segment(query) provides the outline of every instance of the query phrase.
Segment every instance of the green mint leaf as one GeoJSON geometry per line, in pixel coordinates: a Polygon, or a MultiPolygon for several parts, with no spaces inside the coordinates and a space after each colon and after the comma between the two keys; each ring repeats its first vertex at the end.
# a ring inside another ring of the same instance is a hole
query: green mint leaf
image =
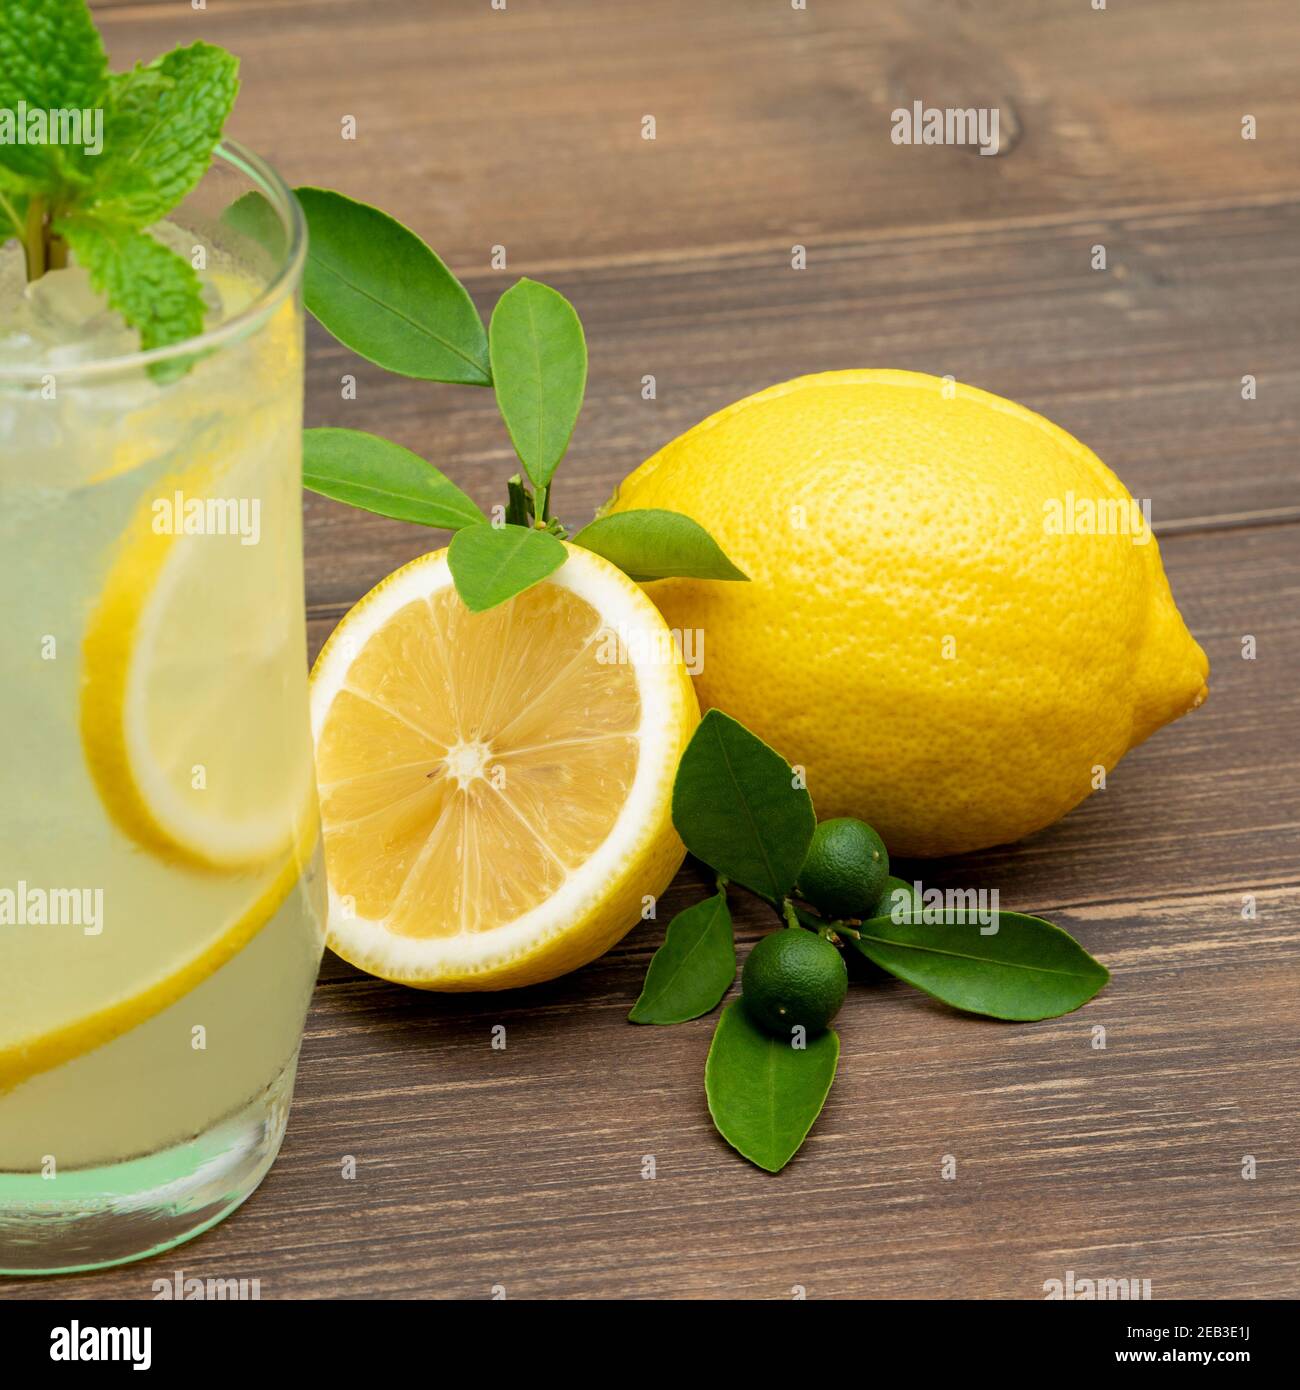
{"type": "Polygon", "coordinates": [[[897,922],[890,916],[874,918],[860,925],[858,939],[848,938],[856,949],[883,969],[957,1009],[1004,1020],[1033,1021],[1070,1013],[1092,998],[1109,981],[1109,972],[1063,930],[1040,918],[1011,912],[998,913],[995,933],[982,935],[980,924],[961,911],[941,912],[942,921],[925,923],[913,912],[907,922],[897,922]]]}
{"type": "Polygon", "coordinates": [[[714,895],[678,913],[669,924],[664,943],[652,958],[641,995],[627,1017],[631,1022],[641,1024],[678,1024],[709,1013],[723,997],[735,976],[736,962],[731,915],[724,890],[714,895]]]}
{"type": "Polygon", "coordinates": [[[683,514],[661,509],[639,509],[599,517],[575,534],[572,542],[605,557],[638,583],[670,577],[688,577],[719,580],[745,581],[748,577],[731,562],[705,528],[683,514]]]}
{"type": "MultiPolygon", "coordinates": [[[[146,351],[180,342],[199,334],[203,328],[204,308],[199,278],[191,264],[146,233],[117,224],[70,216],[54,224],[90,277],[93,285],[128,324],[139,330],[142,348],[146,351]]],[[[154,364],[150,373],[161,382],[186,372],[192,361],[180,361],[154,364]]]]}
{"type": "Polygon", "coordinates": [[[562,542],[546,532],[514,525],[496,526],[481,524],[458,530],[450,543],[448,561],[458,594],[471,611],[484,612],[517,595],[548,576],[564,563],[567,553],[562,542]]]}
{"type": "Polygon", "coordinates": [[[199,182],[207,170],[238,91],[238,60],[224,49],[200,42],[169,52],[148,65],[109,78],[103,152],[94,162],[94,188],[77,203],[102,219],[120,221],[140,229],[156,221],[176,207],[199,182]]]}
{"type": "Polygon", "coordinates": [[[19,100],[42,109],[80,108],[94,103],[108,69],[105,53],[86,0],[0,0],[0,108],[16,109],[19,100]]]}
{"type": "Polygon", "coordinates": [[[675,778],[672,807],[673,822],[688,850],[725,877],[779,903],[792,888],[803,863],[816,824],[811,797],[805,788],[796,786],[792,767],[774,750],[738,722],[715,708],[705,714],[682,756],[675,778]]]}
{"type": "Polygon", "coordinates": [[[822,1109],[836,1072],[840,1039],[832,1029],[807,1039],[803,1048],[764,1032],[750,1017],[741,998],[727,1005],[718,1022],[706,1064],[705,1081],[709,1110],[719,1134],[746,1159],[771,1173],[781,1170],[797,1152],[822,1109]]]}
{"type": "Polygon", "coordinates": [[[360,355],[391,372],[424,380],[485,386],[491,383],[486,332],[467,291],[431,249],[404,225],[375,208],[328,190],[305,187],[295,190],[309,224],[309,247],[304,290],[306,307],[336,339],[360,355]]]}
{"type": "MultiPolygon", "coordinates": [[[[16,122],[20,101],[30,110],[83,110],[100,106],[107,65],[104,49],[85,0],[0,0],[0,123],[7,111],[16,122]]],[[[45,190],[63,183],[76,161],[76,151],[53,144],[30,145],[7,142],[0,144],[0,162],[45,190]]]]}
{"type": "Polygon", "coordinates": [[[452,530],[487,522],[485,516],[473,501],[434,466],[403,446],[366,432],[339,428],[322,428],[303,431],[303,485],[309,489],[330,498],[386,517],[452,530]]]}
{"type": "Polygon", "coordinates": [[[490,362],[497,402],[519,459],[534,486],[547,488],[567,449],[583,401],[587,374],[587,350],[581,323],[571,304],[557,291],[524,277],[501,296],[492,315],[489,331],[490,362]]]}

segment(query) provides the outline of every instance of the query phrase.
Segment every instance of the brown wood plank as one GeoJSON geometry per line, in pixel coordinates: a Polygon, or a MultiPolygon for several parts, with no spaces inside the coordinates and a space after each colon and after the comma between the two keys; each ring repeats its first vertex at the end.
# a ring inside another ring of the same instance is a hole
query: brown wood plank
{"type": "MultiPolygon", "coordinates": [[[[1043,1281],[1065,1275],[1151,1278],[1155,1297],[1297,1296],[1300,1103],[1297,943],[1300,939],[1300,754],[1290,736],[1300,704],[1300,526],[1176,536],[1163,549],[1186,616],[1213,659],[1210,702],[1126,758],[1107,791],[1025,846],[972,857],[933,880],[1000,888],[1003,906],[1047,912],[1111,967],[1113,983],[1081,1013],[1035,1025],[1001,1025],[959,1016],[898,984],[855,988],[840,1020],[845,1055],[830,1103],[803,1152],[780,1178],[746,1166],[711,1132],[701,1087],[711,1022],[638,1029],[623,1021],[668,917],[702,891],[701,873],[688,864],[650,922],[588,968],[538,989],[487,997],[428,996],[368,979],[329,955],[311,1012],[288,1141],[265,1186],[238,1215],[179,1252],[100,1276],[7,1284],[7,1296],[147,1296],[152,1280],[172,1273],[262,1278],[263,1296],[485,1297],[498,1281],[514,1296],[786,1297],[797,1282],[813,1296],[1042,1297],[1043,1281]],[[1257,635],[1258,660],[1240,660],[1241,633],[1257,635]],[[507,1027],[506,1051],[490,1048],[493,1025],[507,1027]],[[1257,917],[1242,919],[1242,894],[1257,895],[1257,917]],[[944,1154],[958,1159],[955,1181],[938,1174],[944,1154]],[[339,1176],[347,1154],[359,1161],[355,1181],[339,1176]],[[1239,1176],[1245,1154],[1259,1163],[1254,1181],[1239,1176]],[[656,1157],[657,1178],[640,1177],[645,1154],[656,1157]],[[1106,1050],[1093,1048],[1095,1025],[1106,1027],[1106,1050]]],[[[752,900],[738,899],[739,937],[748,944],[769,924],[752,900]]]]}
{"type": "MultiPolygon", "coordinates": [[[[858,240],[815,248],[807,270],[793,271],[782,248],[586,269],[549,277],[576,302],[586,325],[592,359],[587,403],[554,493],[558,512],[572,527],[585,523],[622,477],[663,443],[729,401],[795,374],[846,367],[887,366],[946,373],[1037,408],[1091,445],[1139,496],[1151,498],[1157,530],[1205,517],[1277,510],[1300,515],[1300,395],[1296,247],[1300,234],[1300,201],[1190,215],[1166,215],[858,240]],[[1100,241],[1110,248],[1108,272],[1090,270],[1089,247],[1100,241]],[[1258,400],[1241,400],[1241,377],[1248,372],[1258,380],[1258,400]],[[657,399],[642,399],[641,380],[656,376],[657,399]]],[[[384,375],[312,327],[307,423],[344,425],[388,435],[434,461],[486,506],[504,500],[504,481],[517,467],[490,391],[419,383],[384,375]],[[357,398],[342,400],[339,381],[355,375],[357,398]]],[[[446,538],[309,496],[306,534],[309,600],[316,605],[349,603],[397,565],[446,538]]],[[[506,281],[489,274],[470,280],[485,315],[506,281]]]]}
{"type": "Polygon", "coordinates": [[[460,273],[487,266],[492,244],[505,244],[517,266],[754,242],[822,241],[867,230],[995,220],[1122,206],[1214,201],[1297,189],[1294,133],[1300,10],[1282,0],[1162,0],[1109,5],[914,0],[892,5],[816,0],[805,11],[747,0],[660,0],[632,5],[553,0],[495,11],[486,3],[434,6],[426,0],[386,0],[382,6],[339,0],[223,0],[201,12],[171,5],[127,4],[100,14],[112,56],[123,65],[197,37],[223,44],[242,56],[244,87],[231,131],[267,155],[294,181],[327,184],[379,204],[424,231],[460,273]],[[1010,153],[989,159],[962,148],[894,145],[890,112],[917,99],[934,106],[998,106],[1019,133],[1010,153]],[[1239,138],[1243,113],[1259,121],[1256,141],[1239,138]],[[357,141],[340,139],[342,116],[357,117],[357,141]],[[657,140],[640,138],[645,114],[657,117],[657,140]]]}

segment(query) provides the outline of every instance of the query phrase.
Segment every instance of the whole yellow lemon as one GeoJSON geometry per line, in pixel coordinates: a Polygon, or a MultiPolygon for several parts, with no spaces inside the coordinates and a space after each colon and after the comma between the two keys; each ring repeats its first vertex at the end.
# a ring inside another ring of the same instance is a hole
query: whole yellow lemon
{"type": "Polygon", "coordinates": [[[1175,607],[1147,515],[1100,459],[1065,431],[1019,404],[968,386],[909,371],[861,370],[806,376],[769,388],[711,416],[660,450],[626,479],[604,511],[666,507],[706,526],[750,583],[668,579],[645,586],[671,626],[703,638],[696,687],[702,708],[721,707],[803,768],[819,817],[859,816],[877,828],[893,855],[941,856],[1012,841],[1054,822],[1087,796],[1127,750],[1207,698],[1208,661],[1175,607]]]}

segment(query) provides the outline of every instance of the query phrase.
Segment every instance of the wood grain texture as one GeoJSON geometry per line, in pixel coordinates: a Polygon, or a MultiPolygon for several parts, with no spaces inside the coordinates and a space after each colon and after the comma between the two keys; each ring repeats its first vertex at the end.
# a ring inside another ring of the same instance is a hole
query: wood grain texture
{"type": "MultiPolygon", "coordinates": [[[[1157,530],[1245,512],[1300,516],[1295,445],[1300,363],[1300,292],[1288,270],[1300,232],[1300,200],[1200,213],[1090,219],[846,241],[821,247],[803,271],[791,270],[787,248],[699,254],[550,276],[582,313],[591,351],[587,400],[553,496],[558,513],[573,527],[584,524],[626,474],[659,446],[730,401],[802,372],[882,365],[951,375],[1038,409],[1088,443],[1151,508],[1157,530]],[[1108,271],[1090,269],[1090,246],[1109,247],[1108,271]],[[1242,376],[1257,378],[1257,400],[1242,401],[1242,376]],[[641,396],[644,375],[655,376],[656,399],[641,396]]],[[[387,434],[436,463],[486,507],[504,500],[504,480],[518,467],[490,391],[406,382],[372,368],[312,326],[307,423],[349,426],[387,434]],[[356,400],[341,399],[342,376],[356,377],[356,400]]],[[[394,567],[446,538],[310,496],[306,513],[309,600],[315,605],[350,602],[394,567]]],[[[468,281],[485,315],[510,278],[487,274],[468,281]]]]}
{"type": "Polygon", "coordinates": [[[491,246],[505,244],[518,269],[711,246],[832,239],[854,233],[1123,207],[1224,200],[1294,190],[1295,146],[1290,117],[1300,86],[1292,56],[1300,44],[1300,11],[1281,0],[1155,0],[1107,7],[1028,0],[917,0],[888,4],[817,0],[798,12],[784,0],[517,1],[501,12],[484,0],[222,0],[197,13],[180,6],[129,4],[105,14],[106,41],[119,65],[201,36],[240,54],[244,86],[231,129],[298,182],[319,182],[374,202],[425,231],[459,274],[488,266],[491,246]],[[890,112],[916,99],[938,106],[999,106],[1019,132],[1010,155],[985,159],[969,149],[894,145],[890,112]],[[1250,144],[1239,138],[1242,114],[1256,116],[1262,138],[1250,144]],[[357,140],[339,138],[344,115],[357,117],[357,140]],[[644,115],[656,117],[656,140],[641,139],[644,115]]]}
{"type": "MultiPolygon", "coordinates": [[[[299,180],[333,184],[402,214],[462,271],[485,309],[508,280],[486,270],[487,246],[507,244],[513,273],[542,273],[579,304],[592,342],[592,387],[558,493],[563,514],[580,522],[640,458],[714,408],[782,377],[836,366],[889,364],[952,374],[1039,408],[1090,443],[1153,508],[1166,567],[1184,616],[1212,659],[1210,701],[1127,756],[1104,792],[1026,843],[927,868],[927,881],[999,888],[1003,906],[1049,914],[1112,968],[1113,983],[1081,1013],[1034,1025],[1003,1025],[961,1017],[897,983],[855,989],[840,1019],[844,1061],[827,1109],[795,1164],[776,1178],[742,1164],[711,1130],[701,1082],[711,1023],[637,1029],[624,1021],[668,918],[705,888],[688,863],[649,922],[587,969],[508,997],[430,997],[376,982],[327,955],[306,1038],[284,1153],[258,1195],[222,1226],[171,1256],[98,1276],[7,1283],[2,1297],[141,1296],[170,1272],[261,1278],[264,1297],[486,1297],[497,1283],[512,1297],[788,1297],[797,1283],[812,1297],[1042,1297],[1044,1281],[1066,1275],[1151,1278],[1155,1298],[1299,1294],[1300,989],[1300,557],[1296,295],[1300,181],[1284,123],[1295,97],[1300,12],[1284,3],[1088,5],[922,0],[889,6],[645,3],[433,7],[404,0],[227,0],[200,19],[131,0],[104,11],[113,55],[132,59],[201,33],[245,56],[239,132],[299,180]],[[936,105],[1007,101],[1015,146],[998,158],[889,145],[888,109],[913,93],[936,105]],[[340,113],[358,113],[362,141],[337,140],[340,113]],[[791,241],[809,245],[809,270],[788,269],[791,241]],[[1242,114],[1259,117],[1261,140],[1240,141],[1242,114]],[[638,139],[645,112],[660,120],[655,144],[638,139]],[[1243,374],[1258,376],[1259,400],[1240,400],[1243,374]],[[657,375],[658,400],[640,400],[642,374],[657,375]],[[1097,242],[1110,253],[1104,274],[1087,263],[1097,242]]],[[[310,419],[391,433],[491,503],[512,461],[489,393],[385,379],[313,332],[309,373],[310,419]],[[337,399],[342,372],[357,373],[358,401],[337,399]]],[[[306,511],[312,650],[365,587],[438,538],[311,498],[306,511]]],[[[737,900],[742,953],[767,924],[751,900],[737,900]]]]}

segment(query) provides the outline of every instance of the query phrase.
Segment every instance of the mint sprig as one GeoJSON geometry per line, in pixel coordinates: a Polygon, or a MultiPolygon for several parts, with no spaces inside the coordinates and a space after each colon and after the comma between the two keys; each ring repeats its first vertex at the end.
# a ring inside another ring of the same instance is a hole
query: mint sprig
{"type": "MultiPolygon", "coordinates": [[[[1106,984],[1110,974],[1067,933],[1041,918],[1013,912],[999,912],[992,924],[961,911],[929,911],[914,894],[899,907],[888,890],[868,921],[829,921],[798,898],[797,883],[815,823],[811,799],[788,761],[737,721],[714,708],[702,720],[679,762],[672,803],[673,824],[689,850],[732,883],[749,889],[774,912],[782,931],[812,931],[961,1011],[1013,1022],[1058,1017],[1082,1006],[1106,984]]],[[[717,1024],[706,1067],[706,1096],[716,1128],[743,1156],[768,1171],[777,1171],[793,1157],[818,1116],[835,1074],[840,1045],[832,1030],[810,1036],[800,1029],[789,1039],[768,1035],[745,1009],[743,996],[727,1006],[717,1024]]],[[[649,967],[643,993],[629,1017],[632,1022],[672,1023],[700,1017],[714,1008],[735,978],[735,961],[719,938],[718,897],[710,897],[679,913],[649,967]]]]}
{"type": "MultiPolygon", "coordinates": [[[[75,216],[60,218],[55,225],[80,264],[88,271],[93,285],[123,318],[139,330],[142,349],[146,351],[196,336],[203,330],[204,310],[199,276],[190,264],[149,235],[119,222],[75,216]]],[[[180,361],[168,370],[169,364],[155,364],[155,378],[165,380],[184,372],[188,364],[180,361]]]]}
{"type": "MultiPolygon", "coordinates": [[[[487,330],[466,289],[436,253],[411,230],[377,209],[330,190],[307,187],[296,190],[310,229],[305,296],[306,308],[338,341],[386,371],[423,380],[493,387],[502,421],[523,471],[509,478],[505,502],[488,523],[480,516],[448,517],[411,499],[451,485],[431,464],[426,488],[404,449],[385,457],[374,436],[334,430],[327,476],[316,466],[321,442],[307,432],[305,487],[389,517],[453,530],[449,561],[458,594],[475,611],[487,611],[539,582],[564,563],[567,530],[552,508],[551,482],[567,451],[584,399],[588,365],[585,334],[576,308],[554,288],[524,277],[499,296],[487,330]]],[[[605,557],[639,582],[674,576],[728,580],[746,578],[699,523],[677,513],[658,509],[623,513],[590,523],[572,541],[605,557]]],[[[245,196],[226,215],[253,234],[274,223],[256,197],[245,196]]]]}
{"type": "MultiPolygon", "coordinates": [[[[107,75],[107,61],[100,36],[84,0],[0,0],[0,111],[9,111],[16,121],[20,103],[37,111],[89,109],[97,106],[107,75]]],[[[61,145],[20,143],[16,139],[0,144],[0,163],[26,182],[23,197],[36,193],[52,194],[87,181],[77,151],[61,145]]]]}
{"type": "MultiPolygon", "coordinates": [[[[140,336],[144,350],[172,345],[201,333],[205,314],[201,282],[189,262],[152,237],[146,229],[167,215],[198,184],[209,166],[238,89],[238,60],[220,47],[193,43],[125,73],[109,73],[103,47],[85,0],[0,0],[0,112],[79,112],[102,121],[103,148],[92,154],[84,127],[81,145],[0,141],[0,239],[19,239],[23,245],[29,281],[66,265],[69,253],[87,269],[93,286],[140,336]]],[[[154,364],[154,377],[164,380],[187,369],[183,362],[154,364]]]]}
{"type": "Polygon", "coordinates": [[[97,159],[95,180],[76,205],[100,218],[142,229],[164,217],[196,187],[207,170],[238,91],[238,60],[224,50],[201,41],[169,52],[148,65],[108,77],[103,152],[97,159]]]}

